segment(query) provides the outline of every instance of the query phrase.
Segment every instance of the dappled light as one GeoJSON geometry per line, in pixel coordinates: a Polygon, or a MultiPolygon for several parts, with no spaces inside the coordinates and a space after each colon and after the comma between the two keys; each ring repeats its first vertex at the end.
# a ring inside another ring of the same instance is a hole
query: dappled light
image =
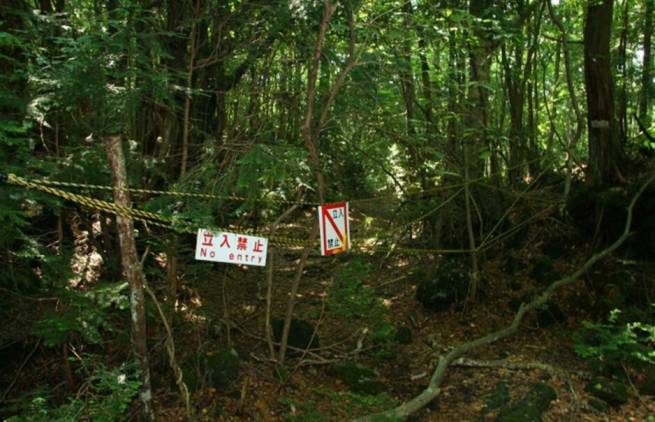
{"type": "Polygon", "coordinates": [[[652,41],[655,0],[524,1],[460,0],[88,1],[0,0],[0,264],[0,419],[10,421],[469,421],[655,421],[655,128],[652,41]]]}

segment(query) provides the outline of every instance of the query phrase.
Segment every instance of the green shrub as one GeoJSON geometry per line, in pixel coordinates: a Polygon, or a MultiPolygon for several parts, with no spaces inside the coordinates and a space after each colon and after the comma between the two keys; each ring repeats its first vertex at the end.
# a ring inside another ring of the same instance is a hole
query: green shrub
{"type": "Polygon", "coordinates": [[[43,338],[45,346],[54,346],[69,341],[73,335],[79,335],[86,343],[99,344],[102,340],[102,332],[114,332],[114,325],[111,321],[113,311],[124,311],[130,306],[126,291],[128,286],[127,282],[102,284],[89,291],[77,291],[63,290],[59,293],[62,298],[62,306],[63,312],[47,314],[44,319],[34,325],[33,334],[43,338]]]}
{"type": "Polygon", "coordinates": [[[607,323],[594,323],[587,321],[583,321],[583,328],[574,335],[574,347],[577,354],[583,358],[588,359],[597,364],[604,370],[610,370],[621,367],[625,364],[637,366],[650,365],[655,365],[655,324],[647,318],[643,321],[632,321],[621,318],[622,312],[616,308],[610,314],[607,323]]]}
{"type": "MultiPolygon", "coordinates": [[[[125,419],[124,415],[129,405],[137,394],[140,388],[140,382],[136,376],[135,365],[125,364],[120,367],[110,369],[101,364],[94,362],[95,368],[89,368],[88,363],[84,370],[89,371],[89,375],[77,394],[70,397],[67,403],[57,406],[49,406],[48,401],[48,394],[43,389],[37,390],[37,394],[24,404],[22,412],[18,415],[8,418],[7,422],[66,422],[76,420],[88,420],[100,422],[108,422],[125,419]]],[[[86,357],[85,360],[95,361],[86,357]]]]}
{"type": "Polygon", "coordinates": [[[383,310],[380,302],[375,293],[374,289],[364,285],[364,281],[369,275],[371,271],[370,265],[362,260],[355,259],[342,265],[337,272],[334,283],[331,287],[327,301],[327,306],[329,310],[337,315],[349,320],[365,318],[370,319],[378,319],[383,310]]]}

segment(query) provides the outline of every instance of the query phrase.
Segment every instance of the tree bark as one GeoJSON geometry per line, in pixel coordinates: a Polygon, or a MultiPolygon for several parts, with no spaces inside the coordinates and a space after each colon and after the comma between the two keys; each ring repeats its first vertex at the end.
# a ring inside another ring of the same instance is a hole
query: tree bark
{"type": "Polygon", "coordinates": [[[618,99],[617,104],[618,110],[617,114],[618,120],[617,134],[622,145],[625,146],[628,135],[628,101],[627,86],[628,82],[627,65],[627,59],[628,27],[630,0],[624,0],[621,32],[619,37],[618,60],[618,71],[621,82],[620,87],[617,86],[618,92],[618,99]]]}
{"type": "MultiPolygon", "coordinates": [[[[469,52],[470,84],[468,99],[466,125],[471,131],[472,136],[465,140],[469,145],[469,150],[473,158],[469,162],[469,171],[472,178],[482,177],[484,170],[484,161],[478,158],[480,151],[487,143],[489,83],[492,58],[495,47],[492,41],[490,25],[476,22],[473,30],[476,40],[470,45],[469,52]]],[[[478,20],[490,19],[492,2],[488,0],[470,0],[469,13],[478,20]]]]}
{"type": "MultiPolygon", "coordinates": [[[[141,380],[140,398],[143,408],[143,415],[148,420],[155,420],[154,415],[148,358],[144,289],[144,277],[141,264],[138,258],[135,243],[133,221],[129,216],[116,216],[119,238],[122,266],[130,288],[130,305],[132,329],[132,347],[139,365],[141,380]]],[[[121,142],[121,137],[117,135],[109,135],[104,138],[106,152],[111,169],[114,189],[114,202],[118,205],[124,207],[130,207],[126,168],[121,142]]]]}
{"type": "Polygon", "coordinates": [[[613,10],[613,0],[604,0],[600,1],[588,0],[584,31],[584,63],[588,113],[587,118],[589,153],[589,161],[587,173],[588,182],[593,186],[600,187],[606,187],[622,181],[621,169],[624,154],[622,146],[616,132],[616,125],[614,113],[614,102],[611,72],[610,44],[613,10]]]}
{"type": "Polygon", "coordinates": [[[641,98],[639,106],[639,113],[640,119],[647,129],[651,123],[650,110],[650,99],[653,94],[652,71],[653,64],[652,55],[653,12],[655,0],[645,0],[645,6],[644,28],[643,37],[643,50],[644,54],[643,58],[641,98]]]}

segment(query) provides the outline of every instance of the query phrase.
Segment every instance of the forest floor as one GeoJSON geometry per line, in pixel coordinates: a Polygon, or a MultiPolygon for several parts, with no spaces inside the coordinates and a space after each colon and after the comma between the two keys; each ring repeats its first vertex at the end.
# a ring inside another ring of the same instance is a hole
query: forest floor
{"type": "MultiPolygon", "coordinates": [[[[306,362],[292,355],[287,363],[289,370],[281,376],[270,359],[263,333],[265,302],[260,295],[266,292],[263,272],[241,271],[220,274],[212,283],[197,286],[197,294],[203,298],[203,306],[218,310],[213,321],[229,318],[235,325],[227,335],[225,326],[219,328],[216,340],[207,349],[217,350],[229,343],[242,358],[240,379],[225,390],[207,388],[194,392],[192,401],[203,420],[322,421],[343,420],[388,408],[414,397],[427,386],[439,355],[453,347],[509,325],[515,312],[510,301],[539,288],[527,273],[541,246],[538,242],[526,246],[518,253],[519,269],[512,277],[503,271],[504,255],[488,259],[482,268],[483,298],[473,306],[454,305],[446,312],[427,311],[416,301],[415,269],[436,264],[426,258],[369,258],[373,271],[363,282],[381,298],[384,309],[382,318],[397,327],[409,327],[412,334],[410,344],[379,344],[360,334],[366,329],[371,331],[376,322],[365,318],[345,320],[325,311],[326,295],[333,280],[335,263],[349,260],[312,258],[302,281],[295,316],[315,322],[320,320],[318,332],[321,346],[316,355],[305,356],[306,362]],[[329,369],[333,363],[353,359],[377,371],[385,388],[382,394],[369,396],[352,393],[329,369]]],[[[449,367],[438,399],[414,416],[416,421],[495,421],[500,410],[487,408],[489,397],[502,380],[508,385],[511,403],[515,403],[540,380],[554,388],[557,395],[543,415],[544,421],[647,421],[655,415],[655,397],[636,394],[634,387],[626,404],[600,412],[588,403],[594,398],[584,390],[592,375],[590,366],[577,356],[573,348],[572,333],[579,328],[581,321],[597,319],[591,311],[600,300],[588,285],[594,277],[613,272],[624,263],[611,259],[602,263],[583,279],[555,295],[555,299],[566,316],[561,322],[539,328],[536,315],[529,315],[516,335],[474,351],[467,357],[479,362],[502,361],[501,367],[471,367],[471,363],[449,367]],[[543,367],[533,370],[534,363],[543,367]]],[[[286,293],[290,290],[294,262],[277,257],[273,316],[283,317],[286,307],[286,293]]],[[[555,267],[561,275],[572,273],[586,256],[584,250],[574,251],[555,261],[555,267]]],[[[157,407],[163,419],[184,419],[180,403],[159,399],[157,407]]],[[[188,342],[180,346],[190,353],[188,342]]]]}
{"type": "MultiPolygon", "coordinates": [[[[270,356],[264,333],[266,302],[266,270],[192,262],[180,270],[186,276],[174,329],[178,361],[189,378],[196,378],[190,401],[200,421],[340,421],[393,407],[418,395],[427,385],[439,356],[456,346],[509,325],[515,313],[512,303],[545,286],[534,281],[531,269],[543,253],[544,241],[533,235],[519,249],[502,250],[493,257],[490,251],[481,268],[481,298],[473,305],[456,304],[441,313],[426,309],[415,298],[421,270],[439,265],[433,257],[419,256],[347,254],[331,258],[311,256],[300,285],[294,317],[317,324],[320,347],[302,358],[290,352],[284,370],[279,370],[270,356]],[[340,268],[356,261],[369,269],[353,295],[372,292],[376,302],[350,303],[354,309],[340,308],[330,298],[340,268]],[[226,348],[233,348],[239,356],[239,373],[225,386],[210,385],[200,361],[226,348]],[[352,360],[376,371],[377,395],[355,394],[332,370],[335,364],[352,360]],[[391,341],[384,327],[407,327],[412,337],[401,343],[391,341]],[[214,265],[207,276],[194,278],[191,265],[214,265]],[[511,255],[515,269],[508,273],[507,262],[511,255]]],[[[598,280],[626,270],[652,282],[653,265],[610,257],[597,265],[586,276],[555,294],[554,299],[565,315],[559,322],[541,327],[535,314],[528,315],[517,334],[472,352],[466,361],[450,366],[436,400],[413,417],[415,421],[496,421],[500,407],[489,407],[493,394],[503,382],[508,388],[508,403],[516,403],[541,381],[553,388],[556,395],[543,414],[543,421],[651,421],[655,412],[655,397],[640,395],[632,386],[627,403],[601,412],[589,403],[595,399],[585,390],[594,369],[574,352],[573,334],[584,320],[596,321],[611,309],[603,309],[603,291],[594,287],[598,280]]],[[[155,316],[149,328],[155,406],[160,420],[186,420],[184,406],[176,389],[163,344],[165,333],[155,316]]],[[[47,380],[58,389],[65,377],[61,357],[55,350],[39,348],[21,374],[13,390],[25,392],[47,380]]],[[[276,319],[284,316],[299,252],[276,252],[271,316],[276,319]]],[[[566,245],[566,253],[554,260],[554,268],[561,276],[574,272],[589,255],[588,245],[559,240],[566,245]]],[[[86,350],[124,361],[126,353],[111,342],[104,349],[86,350]]],[[[151,278],[151,287],[166,292],[165,282],[151,278]]],[[[25,313],[38,314],[34,302],[25,302],[25,313]]]]}

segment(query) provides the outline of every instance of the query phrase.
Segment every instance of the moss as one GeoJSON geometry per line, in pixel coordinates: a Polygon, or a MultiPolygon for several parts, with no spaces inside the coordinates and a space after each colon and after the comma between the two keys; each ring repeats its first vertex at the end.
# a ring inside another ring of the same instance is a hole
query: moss
{"type": "Polygon", "coordinates": [[[626,403],[628,400],[628,390],[626,385],[619,381],[609,379],[602,377],[596,377],[589,382],[586,387],[586,391],[598,398],[601,399],[611,406],[619,406],[626,403]]]}
{"type": "Polygon", "coordinates": [[[545,383],[541,382],[534,385],[532,389],[520,400],[515,404],[502,410],[496,422],[541,422],[543,413],[548,409],[551,401],[555,400],[557,396],[553,388],[545,383]]]}
{"type": "Polygon", "coordinates": [[[238,379],[240,370],[240,359],[235,349],[224,349],[206,357],[206,370],[209,382],[212,386],[224,388],[230,385],[238,379]]]}

